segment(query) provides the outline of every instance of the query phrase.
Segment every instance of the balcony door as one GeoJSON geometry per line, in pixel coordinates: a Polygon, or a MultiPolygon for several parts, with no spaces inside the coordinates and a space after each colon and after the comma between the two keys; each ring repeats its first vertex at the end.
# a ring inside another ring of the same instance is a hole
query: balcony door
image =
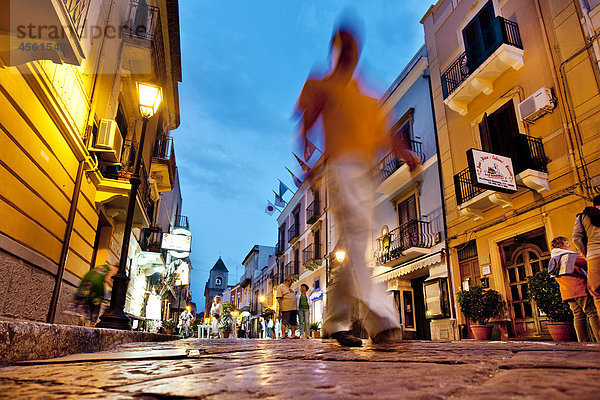
{"type": "Polygon", "coordinates": [[[405,249],[417,246],[419,242],[419,225],[417,221],[416,199],[414,194],[407,199],[399,203],[398,204],[399,232],[401,246],[405,249]]]}
{"type": "Polygon", "coordinates": [[[467,58],[467,65],[470,72],[476,69],[489,55],[489,49],[494,48],[494,43],[496,39],[493,28],[493,21],[495,18],[494,8],[491,1],[485,5],[471,21],[465,27],[462,32],[467,58]]]}
{"type": "Polygon", "coordinates": [[[519,135],[518,125],[513,100],[510,100],[490,115],[485,115],[479,125],[480,135],[482,146],[482,150],[488,152],[501,155],[511,156],[512,146],[515,142],[515,138],[519,135]]]}

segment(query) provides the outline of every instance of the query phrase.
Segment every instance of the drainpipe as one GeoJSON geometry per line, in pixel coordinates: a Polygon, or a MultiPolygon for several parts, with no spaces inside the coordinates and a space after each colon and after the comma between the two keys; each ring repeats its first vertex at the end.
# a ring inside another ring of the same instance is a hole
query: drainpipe
{"type": "Polygon", "coordinates": [[[430,103],[433,120],[434,135],[435,139],[437,158],[438,158],[437,163],[439,179],[440,199],[441,199],[444,234],[444,249],[448,278],[451,316],[457,320],[455,304],[455,291],[452,278],[452,274],[450,266],[450,257],[448,233],[446,214],[446,210],[442,171],[440,153],[437,125],[433,100],[433,94],[430,75],[429,73],[424,73],[423,78],[427,79],[428,85],[429,85],[430,103]]]}

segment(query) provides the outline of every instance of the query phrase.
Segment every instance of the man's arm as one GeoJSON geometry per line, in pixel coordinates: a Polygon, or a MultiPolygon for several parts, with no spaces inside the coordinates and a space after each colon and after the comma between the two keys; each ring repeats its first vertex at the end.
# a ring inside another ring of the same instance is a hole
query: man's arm
{"type": "Polygon", "coordinates": [[[572,238],[575,246],[582,256],[587,257],[585,246],[583,242],[583,238],[585,235],[585,229],[582,222],[583,215],[579,215],[575,220],[572,238]]]}

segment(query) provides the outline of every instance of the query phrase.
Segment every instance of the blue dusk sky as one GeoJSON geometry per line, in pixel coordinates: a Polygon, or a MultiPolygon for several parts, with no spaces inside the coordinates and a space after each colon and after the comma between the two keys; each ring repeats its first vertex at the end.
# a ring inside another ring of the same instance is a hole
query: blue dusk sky
{"type": "MultiPolygon", "coordinates": [[[[328,48],[334,24],[340,15],[349,12],[361,20],[363,35],[363,51],[359,67],[365,81],[380,94],[388,88],[424,42],[423,26],[419,22],[431,3],[414,0],[393,1],[389,0],[295,0],[180,0],[181,41],[183,80],[179,87],[181,120],[180,128],[172,132],[183,198],[183,214],[189,216],[192,234],[192,294],[200,312],[204,306],[203,294],[209,271],[221,255],[229,271],[229,285],[235,284],[243,272],[242,261],[254,244],[274,246],[277,240],[277,212],[271,217],[264,212],[268,200],[272,201],[280,179],[291,188],[296,189],[285,166],[296,172],[299,168],[291,152],[298,149],[296,122],[293,118],[294,107],[305,80],[311,70],[325,71],[329,65],[328,48]]],[[[290,199],[289,191],[283,198],[290,199]]]]}

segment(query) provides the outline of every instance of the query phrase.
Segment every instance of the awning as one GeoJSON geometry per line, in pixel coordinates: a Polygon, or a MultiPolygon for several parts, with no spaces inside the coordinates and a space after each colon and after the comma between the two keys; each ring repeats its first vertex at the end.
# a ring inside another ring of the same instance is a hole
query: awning
{"type": "Polygon", "coordinates": [[[422,257],[418,259],[398,266],[386,272],[381,274],[374,277],[374,281],[378,283],[387,281],[391,279],[405,275],[417,270],[442,262],[442,252],[440,251],[435,253],[422,257]]]}

